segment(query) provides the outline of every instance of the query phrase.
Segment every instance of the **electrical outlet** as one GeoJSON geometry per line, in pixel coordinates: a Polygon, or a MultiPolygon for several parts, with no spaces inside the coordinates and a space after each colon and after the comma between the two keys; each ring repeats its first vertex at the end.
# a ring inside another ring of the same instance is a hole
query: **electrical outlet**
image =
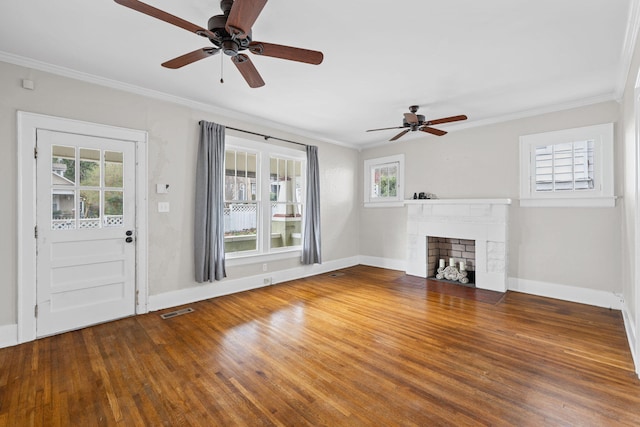
{"type": "Polygon", "coordinates": [[[267,272],[268,270],[268,265],[267,263],[263,263],[262,268],[263,272],[267,272]]]}

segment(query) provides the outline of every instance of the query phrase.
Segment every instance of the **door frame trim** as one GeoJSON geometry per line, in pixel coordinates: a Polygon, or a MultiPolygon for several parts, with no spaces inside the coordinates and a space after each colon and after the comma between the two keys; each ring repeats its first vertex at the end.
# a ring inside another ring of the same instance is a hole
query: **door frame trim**
{"type": "Polygon", "coordinates": [[[135,287],[136,303],[136,314],[148,313],[148,220],[147,147],[148,135],[146,131],[136,130],[21,111],[17,111],[17,164],[18,168],[17,209],[17,260],[17,315],[18,343],[36,340],[36,320],[35,316],[36,294],[36,258],[37,244],[34,234],[36,222],[36,163],[34,152],[36,145],[36,129],[42,129],[116,139],[135,143],[136,161],[135,175],[136,197],[136,253],[135,257],[136,269],[135,287]]]}

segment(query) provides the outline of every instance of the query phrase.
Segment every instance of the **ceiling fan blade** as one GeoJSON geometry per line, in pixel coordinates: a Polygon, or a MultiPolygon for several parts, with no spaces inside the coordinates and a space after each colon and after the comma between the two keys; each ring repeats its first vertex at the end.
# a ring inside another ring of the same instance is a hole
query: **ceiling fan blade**
{"type": "Polygon", "coordinates": [[[235,0],[232,7],[226,22],[226,29],[228,33],[239,38],[246,38],[250,33],[252,27],[268,0],[235,0]]]}
{"type": "Polygon", "coordinates": [[[406,128],[403,126],[399,126],[397,127],[392,127],[384,128],[374,129],[366,130],[366,132],[379,131],[384,130],[399,129],[406,128]]]}
{"type": "Polygon", "coordinates": [[[210,31],[180,18],[137,0],[113,0],[119,4],[168,23],[174,25],[201,36],[211,38],[216,38],[216,35],[210,31]]]}
{"type": "Polygon", "coordinates": [[[426,126],[423,126],[418,129],[421,131],[433,134],[433,135],[442,136],[446,134],[447,134],[447,132],[442,130],[426,126]]]}
{"type": "Polygon", "coordinates": [[[260,87],[265,85],[265,83],[261,77],[257,70],[247,55],[243,54],[239,54],[231,58],[234,63],[248,84],[251,88],[255,88],[260,87]]]}
{"type": "Polygon", "coordinates": [[[388,141],[394,141],[398,139],[403,136],[410,131],[410,129],[406,129],[395,136],[388,141]]]}
{"type": "Polygon", "coordinates": [[[317,65],[323,62],[323,54],[322,52],[293,47],[262,42],[251,42],[249,45],[249,51],[257,55],[261,55],[288,60],[317,65]]]}
{"type": "Polygon", "coordinates": [[[418,124],[419,122],[419,120],[416,114],[412,113],[404,113],[404,116],[407,123],[412,124],[418,124]]]}
{"type": "Polygon", "coordinates": [[[220,52],[220,49],[214,48],[202,48],[186,54],[160,64],[164,67],[172,69],[177,69],[189,64],[216,54],[220,52]]]}
{"type": "Polygon", "coordinates": [[[459,116],[454,116],[450,117],[427,121],[428,126],[429,125],[433,125],[452,122],[457,121],[466,120],[468,116],[464,115],[457,115],[459,116]]]}

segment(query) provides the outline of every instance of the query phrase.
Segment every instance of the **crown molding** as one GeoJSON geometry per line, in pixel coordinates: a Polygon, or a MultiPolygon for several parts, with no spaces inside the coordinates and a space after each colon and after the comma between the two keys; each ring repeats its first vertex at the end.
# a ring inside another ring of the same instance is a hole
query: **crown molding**
{"type": "Polygon", "coordinates": [[[252,125],[253,131],[257,125],[261,127],[260,131],[266,133],[274,133],[272,136],[287,138],[287,135],[279,135],[274,132],[277,131],[314,141],[322,142],[357,150],[361,148],[355,145],[320,137],[304,130],[252,116],[233,110],[224,109],[219,107],[158,91],[91,74],[9,53],[0,51],[0,60],[11,64],[93,84],[179,105],[219,116],[216,121],[222,124],[231,126],[233,122],[244,122],[252,125]]]}
{"type": "MultiPolygon", "coordinates": [[[[619,74],[615,92],[617,99],[622,99],[629,75],[630,70],[637,39],[640,28],[640,0],[632,0],[630,1],[627,25],[625,33],[625,37],[622,48],[621,55],[620,76],[619,74]]],[[[636,82],[636,87],[638,86],[638,82],[636,82]]]]}

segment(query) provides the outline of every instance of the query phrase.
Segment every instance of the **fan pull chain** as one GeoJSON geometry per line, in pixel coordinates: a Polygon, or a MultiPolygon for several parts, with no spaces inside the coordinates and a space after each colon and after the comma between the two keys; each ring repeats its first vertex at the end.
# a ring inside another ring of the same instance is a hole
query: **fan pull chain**
{"type": "Polygon", "coordinates": [[[223,62],[224,56],[225,55],[220,55],[221,60],[220,77],[221,75],[220,82],[222,84],[224,83],[223,74],[223,66],[224,60],[223,62]]]}

